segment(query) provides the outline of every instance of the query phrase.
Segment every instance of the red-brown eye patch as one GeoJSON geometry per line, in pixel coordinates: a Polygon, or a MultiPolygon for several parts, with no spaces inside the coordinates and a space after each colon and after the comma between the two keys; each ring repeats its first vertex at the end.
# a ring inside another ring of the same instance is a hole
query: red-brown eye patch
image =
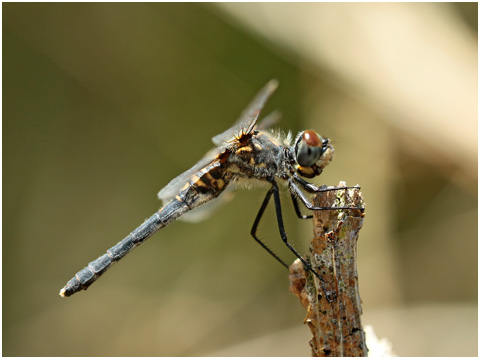
{"type": "Polygon", "coordinates": [[[303,135],[303,139],[308,146],[318,147],[322,146],[322,141],[316,132],[310,130],[306,130],[303,135]]]}

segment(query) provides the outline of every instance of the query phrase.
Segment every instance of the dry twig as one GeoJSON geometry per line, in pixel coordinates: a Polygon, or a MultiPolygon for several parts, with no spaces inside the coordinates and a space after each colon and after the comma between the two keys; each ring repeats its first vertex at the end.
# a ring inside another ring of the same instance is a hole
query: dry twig
{"type": "MultiPolygon", "coordinates": [[[[364,217],[363,211],[355,209],[346,210],[323,210],[314,212],[314,237],[310,245],[310,263],[323,280],[321,281],[311,273],[304,270],[302,263],[298,260],[294,262],[290,268],[290,290],[300,299],[302,304],[307,310],[305,321],[312,331],[313,337],[310,342],[313,356],[367,356],[367,349],[365,341],[365,334],[361,324],[360,317],[362,310],[358,287],[358,279],[356,262],[358,233],[362,226],[364,217]]],[[[318,193],[314,200],[315,206],[328,207],[347,206],[356,208],[363,207],[363,199],[358,188],[318,193]]],[[[340,182],[338,187],[344,187],[346,183],[340,182]]]]}

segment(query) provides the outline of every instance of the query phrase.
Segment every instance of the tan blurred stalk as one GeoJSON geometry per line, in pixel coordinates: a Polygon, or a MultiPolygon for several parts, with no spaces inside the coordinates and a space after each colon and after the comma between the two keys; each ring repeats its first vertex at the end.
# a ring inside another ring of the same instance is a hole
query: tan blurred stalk
{"type": "Polygon", "coordinates": [[[245,3],[241,4],[219,3],[220,7],[254,31],[323,68],[327,68],[345,81],[348,90],[382,113],[394,125],[422,140],[442,154],[443,158],[457,164],[471,177],[476,177],[477,147],[477,54],[476,39],[460,21],[446,4],[420,3],[309,3],[297,4],[245,3]]]}

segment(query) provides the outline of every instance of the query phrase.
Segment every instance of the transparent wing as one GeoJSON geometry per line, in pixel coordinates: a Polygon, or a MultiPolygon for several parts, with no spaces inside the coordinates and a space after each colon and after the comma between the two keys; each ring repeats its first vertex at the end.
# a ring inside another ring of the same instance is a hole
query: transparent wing
{"type": "Polygon", "coordinates": [[[221,147],[210,151],[198,162],[192,167],[188,170],[179,175],[172,180],[163,188],[158,192],[158,198],[162,200],[163,204],[165,204],[175,197],[185,185],[193,174],[194,174],[206,166],[213,161],[224,148],[221,147]]]}
{"type": "MultiPolygon", "coordinates": [[[[213,143],[219,147],[210,151],[197,163],[191,168],[173,179],[163,188],[158,192],[158,198],[165,204],[175,197],[188,182],[191,176],[209,164],[222,152],[230,145],[228,142],[237,135],[241,133],[248,133],[252,131],[256,124],[258,117],[266,102],[278,86],[278,80],[270,80],[260,91],[253,100],[243,112],[232,127],[220,134],[212,138],[213,143]]],[[[224,192],[215,200],[194,209],[188,213],[184,214],[180,219],[192,222],[196,222],[202,220],[211,214],[215,210],[230,200],[233,196],[234,184],[230,184],[224,192]]],[[[263,129],[268,127],[277,122],[280,115],[278,112],[273,112],[262,121],[258,127],[263,129]]]]}
{"type": "MultiPolygon", "coordinates": [[[[164,205],[174,198],[188,182],[192,175],[211,163],[225,148],[225,145],[209,152],[196,164],[191,168],[178,176],[171,181],[162,189],[158,192],[158,198],[162,200],[162,205],[164,205]]],[[[235,184],[230,184],[216,199],[197,207],[181,216],[179,219],[188,222],[199,222],[207,218],[215,211],[233,198],[233,191],[235,188],[235,184]]]]}
{"type": "Polygon", "coordinates": [[[243,131],[243,133],[248,133],[253,130],[259,115],[269,97],[271,96],[278,86],[278,81],[274,79],[268,82],[260,91],[239,117],[232,127],[218,135],[217,135],[212,138],[212,142],[216,145],[220,145],[225,142],[226,142],[243,131]]]}
{"type": "Polygon", "coordinates": [[[281,113],[279,111],[275,110],[275,111],[271,113],[262,119],[255,127],[255,129],[260,130],[265,130],[271,127],[279,122],[281,117],[281,113]]]}

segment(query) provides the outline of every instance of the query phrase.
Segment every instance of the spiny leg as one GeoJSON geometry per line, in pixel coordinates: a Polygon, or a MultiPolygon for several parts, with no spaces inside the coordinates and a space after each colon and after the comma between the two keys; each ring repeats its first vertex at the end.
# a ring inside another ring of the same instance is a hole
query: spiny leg
{"type": "Polygon", "coordinates": [[[306,181],[302,178],[297,175],[298,174],[293,174],[293,179],[299,183],[304,189],[311,193],[324,192],[340,190],[353,189],[361,189],[361,187],[359,186],[350,186],[340,187],[326,188],[322,188],[318,187],[313,184],[306,181]]]}
{"type": "Polygon", "coordinates": [[[256,241],[258,243],[271,255],[279,262],[285,267],[288,269],[290,267],[283,261],[264,244],[256,235],[258,225],[262,217],[271,197],[274,190],[273,186],[267,193],[258,213],[256,217],[251,230],[251,234],[252,236],[256,241]]]}
{"type": "MultiPolygon", "coordinates": [[[[315,206],[311,203],[303,192],[297,185],[293,180],[289,179],[289,183],[290,189],[292,189],[305,206],[310,210],[328,210],[349,209],[353,209],[364,210],[363,208],[351,207],[347,206],[327,207],[317,207],[315,206]]],[[[325,189],[328,190],[336,190],[348,188],[360,188],[358,187],[336,187],[338,188],[325,189]]],[[[294,206],[299,204],[294,202],[294,206]]],[[[316,191],[319,192],[325,192],[323,191],[316,191]]]]}
{"type": "Polygon", "coordinates": [[[313,215],[303,215],[300,210],[298,203],[297,196],[296,198],[295,194],[290,191],[290,193],[292,200],[294,208],[296,214],[299,219],[309,219],[313,218],[313,215]]]}
{"type": "Polygon", "coordinates": [[[326,295],[327,302],[332,302],[333,298],[327,294],[326,287],[325,283],[323,279],[311,266],[308,262],[304,260],[288,241],[287,235],[284,227],[282,214],[281,209],[280,195],[277,183],[271,179],[272,187],[269,192],[273,192],[277,221],[281,238],[284,243],[287,247],[303,264],[308,270],[318,278],[321,284],[323,290],[326,295]]]}

